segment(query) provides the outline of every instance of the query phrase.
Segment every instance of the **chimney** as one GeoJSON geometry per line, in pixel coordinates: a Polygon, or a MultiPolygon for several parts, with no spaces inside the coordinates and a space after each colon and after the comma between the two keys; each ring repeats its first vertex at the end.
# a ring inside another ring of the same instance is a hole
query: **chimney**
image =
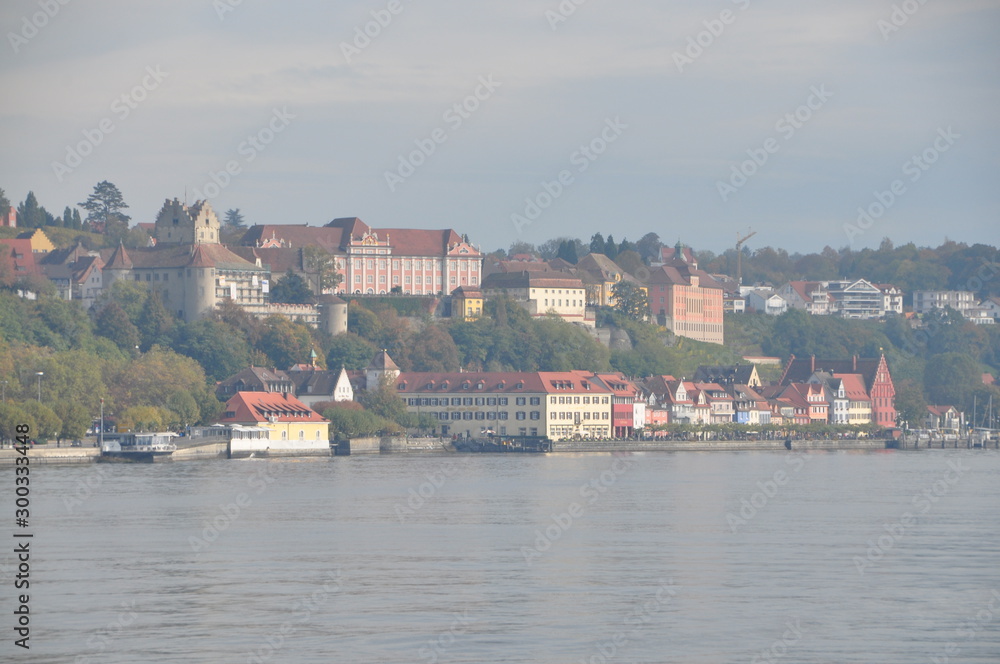
{"type": "Polygon", "coordinates": [[[816,363],[815,360],[815,356],[813,353],[810,358],[810,373],[815,372],[816,363]]]}
{"type": "Polygon", "coordinates": [[[856,354],[852,356],[852,372],[855,373],[857,372],[857,365],[858,357],[856,354]]]}

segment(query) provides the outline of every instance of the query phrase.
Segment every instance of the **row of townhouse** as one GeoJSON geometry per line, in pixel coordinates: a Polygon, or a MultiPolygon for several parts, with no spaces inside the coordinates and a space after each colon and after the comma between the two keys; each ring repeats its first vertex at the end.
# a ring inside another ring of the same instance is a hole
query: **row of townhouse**
{"type": "Polygon", "coordinates": [[[577,438],[596,439],[631,436],[645,425],[645,402],[638,387],[620,373],[562,372],[450,372],[446,373],[400,372],[395,379],[397,391],[411,413],[428,416],[438,422],[432,428],[435,434],[445,436],[477,437],[489,431],[499,435],[546,436],[553,440],[577,438]]]}
{"type": "Polygon", "coordinates": [[[896,425],[895,391],[885,357],[861,359],[854,357],[849,360],[824,360],[813,357],[797,359],[793,355],[779,383],[763,386],[753,366],[699,367],[693,380],[678,379],[672,376],[652,376],[641,384],[647,404],[647,421],[651,426],[672,423],[691,424],[709,424],[734,423],[750,425],[788,425],[827,424],[854,425],[873,424],[888,427],[896,425]]]}

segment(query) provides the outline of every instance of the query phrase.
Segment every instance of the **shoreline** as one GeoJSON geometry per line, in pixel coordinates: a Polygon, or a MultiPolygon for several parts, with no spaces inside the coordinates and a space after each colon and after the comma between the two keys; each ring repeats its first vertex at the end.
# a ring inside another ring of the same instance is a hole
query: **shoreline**
{"type": "MultiPolygon", "coordinates": [[[[907,451],[941,448],[923,446],[916,448],[883,439],[805,439],[791,441],[790,447],[782,440],[642,441],[638,440],[554,441],[552,451],[545,454],[573,454],[627,452],[672,452],[753,451],[874,451],[890,450],[907,451]]],[[[99,462],[101,458],[98,448],[51,448],[47,447],[30,449],[28,455],[32,463],[47,464],[78,464],[99,462]]],[[[389,448],[368,447],[353,454],[367,456],[409,454],[463,454],[453,450],[449,445],[417,447],[416,449],[397,446],[389,448]]],[[[211,445],[202,449],[196,448],[178,449],[168,461],[187,461],[227,459],[225,446],[211,445]]],[[[0,449],[0,466],[14,465],[19,453],[12,448],[0,449]]],[[[284,454],[258,458],[293,458],[318,455],[312,454],[284,454]]],[[[967,447],[949,445],[946,449],[967,447]]],[[[331,450],[331,457],[336,456],[331,450]]]]}

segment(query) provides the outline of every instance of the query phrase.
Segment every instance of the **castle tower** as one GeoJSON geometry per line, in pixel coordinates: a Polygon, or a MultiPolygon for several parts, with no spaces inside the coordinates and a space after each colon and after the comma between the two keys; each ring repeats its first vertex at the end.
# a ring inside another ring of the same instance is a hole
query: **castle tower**
{"type": "Polygon", "coordinates": [[[328,294],[320,296],[317,300],[317,305],[320,314],[318,327],[332,336],[347,332],[348,305],[344,300],[331,294],[328,294]]]}
{"type": "Polygon", "coordinates": [[[155,234],[157,245],[178,244],[214,244],[220,241],[220,222],[208,200],[197,201],[189,207],[175,198],[166,200],[155,222],[155,234]]]}
{"type": "Polygon", "coordinates": [[[115,281],[122,280],[130,280],[133,267],[131,258],[121,242],[117,249],[116,249],[102,270],[102,286],[104,291],[109,291],[115,281]]]}

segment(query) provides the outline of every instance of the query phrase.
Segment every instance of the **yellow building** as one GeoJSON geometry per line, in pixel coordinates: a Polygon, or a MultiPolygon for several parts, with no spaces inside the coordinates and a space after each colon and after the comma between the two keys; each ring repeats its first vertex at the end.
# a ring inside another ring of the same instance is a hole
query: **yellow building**
{"type": "Polygon", "coordinates": [[[468,321],[477,319],[482,316],[484,304],[484,297],[481,291],[477,288],[464,286],[455,289],[451,294],[452,298],[451,303],[451,318],[458,320],[463,320],[468,321]]]}
{"type": "Polygon", "coordinates": [[[238,392],[226,404],[220,424],[256,427],[267,431],[266,437],[246,439],[233,439],[230,444],[230,455],[235,456],[244,456],[254,453],[270,455],[330,454],[329,433],[329,422],[289,393],[271,392],[238,392]]]}

